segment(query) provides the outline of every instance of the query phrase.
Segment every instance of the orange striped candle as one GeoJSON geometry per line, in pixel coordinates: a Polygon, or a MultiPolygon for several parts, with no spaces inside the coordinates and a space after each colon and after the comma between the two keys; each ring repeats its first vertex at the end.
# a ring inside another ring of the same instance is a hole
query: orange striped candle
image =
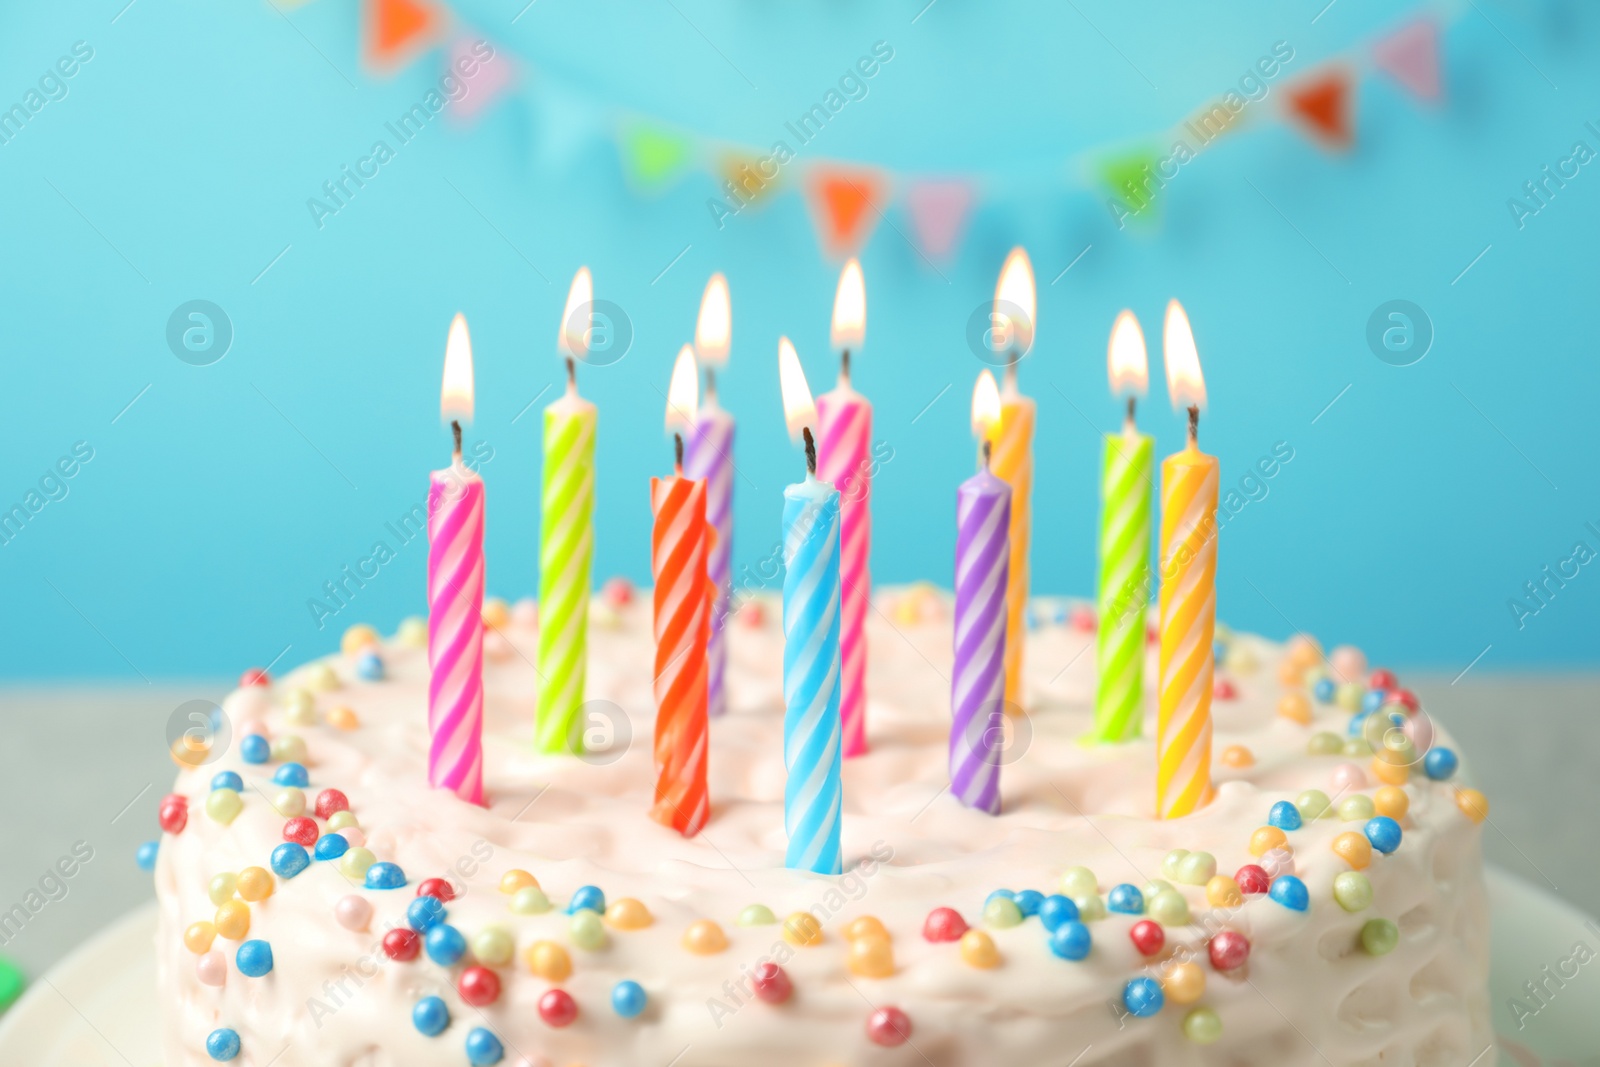
{"type": "Polygon", "coordinates": [[[1205,386],[1190,325],[1182,307],[1174,300],[1168,304],[1164,333],[1164,354],[1170,394],[1175,408],[1187,408],[1189,423],[1187,448],[1163,460],[1161,507],[1159,699],[1157,738],[1157,815],[1162,819],[1186,816],[1209,803],[1213,793],[1210,771],[1212,740],[1211,708],[1214,662],[1216,549],[1219,467],[1217,458],[1200,452],[1197,442],[1199,414],[1206,401],[1205,386]]]}
{"type": "Polygon", "coordinates": [[[1034,400],[1020,393],[1017,382],[1017,364],[1032,348],[1036,310],[1035,288],[1031,264],[1024,249],[1017,247],[1008,256],[997,284],[992,316],[993,352],[1007,358],[1001,394],[1001,418],[989,428],[988,437],[991,447],[990,471],[1011,486],[1005,666],[1005,704],[1010,713],[1020,712],[1023,702],[1022,675],[1025,617],[1030,586],[1029,559],[1031,523],[1032,447],[1036,408],[1034,400]]]}
{"type": "MultiPolygon", "coordinates": [[[[707,524],[705,482],[682,476],[682,436],[675,435],[675,473],[669,478],[652,478],[652,556],[655,653],[653,687],[657,710],[653,753],[658,775],[651,818],[689,837],[698,833],[708,819],[707,763],[708,759],[707,651],[710,601],[707,568],[710,528],[707,524]]],[[[694,412],[697,398],[680,396],[684,390],[694,391],[697,385],[695,363],[685,347],[669,390],[668,423],[677,422],[676,412],[694,412]]]]}

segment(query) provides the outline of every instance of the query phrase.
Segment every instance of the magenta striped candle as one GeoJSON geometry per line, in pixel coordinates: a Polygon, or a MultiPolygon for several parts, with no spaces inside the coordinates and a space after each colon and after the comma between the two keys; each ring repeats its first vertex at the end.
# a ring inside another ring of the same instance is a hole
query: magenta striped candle
{"type": "Polygon", "coordinates": [[[958,488],[958,538],[955,581],[954,661],[950,745],[951,791],[964,806],[992,814],[1000,814],[1000,756],[1004,738],[1004,702],[1011,491],[1009,485],[989,472],[987,465],[958,488]]]}
{"type": "Polygon", "coordinates": [[[464,801],[483,804],[482,770],[483,636],[485,488],[481,479],[461,462],[458,429],[457,448],[452,466],[431,474],[428,505],[429,697],[429,782],[432,787],[451,789],[464,801]]]}
{"type": "Polygon", "coordinates": [[[708,714],[714,718],[726,712],[725,676],[731,585],[732,512],[733,466],[731,461],[735,426],[732,416],[718,406],[714,392],[708,392],[706,399],[699,407],[686,440],[684,468],[688,478],[706,481],[706,519],[716,531],[707,560],[707,577],[716,591],[712,607],[707,655],[708,679],[708,714]]]}
{"type": "Polygon", "coordinates": [[[840,710],[845,759],[866,753],[866,674],[867,646],[865,625],[870,603],[869,555],[871,526],[870,503],[872,405],[850,386],[847,362],[842,368],[837,388],[815,398],[819,430],[817,442],[817,478],[834,486],[840,493],[841,552],[840,557],[841,606],[840,652],[842,664],[840,710]]]}

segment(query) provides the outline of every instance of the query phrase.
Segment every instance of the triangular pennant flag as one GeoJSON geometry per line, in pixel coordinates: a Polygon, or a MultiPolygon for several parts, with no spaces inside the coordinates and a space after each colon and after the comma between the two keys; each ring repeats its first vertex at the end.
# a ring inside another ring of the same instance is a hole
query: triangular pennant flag
{"type": "Polygon", "coordinates": [[[1353,141],[1353,121],[1351,113],[1352,72],[1341,66],[1335,66],[1286,89],[1287,105],[1290,113],[1321,142],[1330,147],[1342,149],[1350,146],[1353,141]]]}
{"type": "Polygon", "coordinates": [[[449,110],[454,120],[469,125],[497,99],[510,89],[516,80],[516,67],[510,51],[502,47],[496,47],[481,35],[464,34],[455,39],[448,50],[447,74],[464,86],[464,93],[453,101],[449,110]]]}
{"type": "Polygon", "coordinates": [[[401,68],[438,38],[444,27],[443,13],[429,0],[363,0],[363,45],[365,61],[369,66],[389,72],[401,68]]]}
{"type": "Polygon", "coordinates": [[[642,120],[633,120],[624,124],[620,132],[620,145],[624,168],[629,179],[639,189],[649,192],[660,192],[679,174],[689,161],[691,145],[689,139],[680,133],[642,120]]]}
{"type": "Polygon", "coordinates": [[[851,254],[863,246],[880,216],[879,206],[886,197],[887,184],[884,178],[874,171],[820,165],[812,169],[807,182],[807,190],[824,250],[829,256],[838,257],[851,254]]]}
{"type": "Polygon", "coordinates": [[[1145,223],[1154,223],[1160,216],[1159,193],[1164,182],[1156,172],[1162,158],[1160,153],[1150,148],[1142,147],[1100,160],[1097,167],[1098,178],[1114,198],[1108,206],[1120,229],[1130,217],[1145,223]]]}
{"type": "Polygon", "coordinates": [[[1422,17],[1372,45],[1372,55],[1377,66],[1418,97],[1431,103],[1439,101],[1442,95],[1437,25],[1430,19],[1422,17]]]}
{"type": "Polygon", "coordinates": [[[734,151],[726,154],[719,159],[719,173],[725,183],[723,189],[731,209],[765,201],[780,187],[781,171],[770,156],[761,156],[734,151]]]}
{"type": "Polygon", "coordinates": [[[918,245],[926,256],[934,260],[944,260],[953,253],[974,199],[974,189],[966,180],[921,180],[910,188],[907,194],[907,203],[918,245]]]}

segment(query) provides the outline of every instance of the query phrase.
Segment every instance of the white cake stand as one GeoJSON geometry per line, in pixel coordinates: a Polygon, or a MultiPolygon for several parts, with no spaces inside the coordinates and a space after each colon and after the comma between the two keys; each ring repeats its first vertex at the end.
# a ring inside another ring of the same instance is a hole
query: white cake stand
{"type": "MultiPolygon", "coordinates": [[[[81,946],[31,987],[25,996],[0,1020],[0,1063],[48,1067],[161,1067],[153,943],[157,914],[153,903],[131,913],[81,946]]],[[[1600,957],[1589,962],[1519,1028],[1508,1001],[1515,996],[1529,1002],[1522,984],[1540,979],[1544,970],[1570,958],[1578,941],[1600,952],[1600,926],[1571,906],[1512,875],[1490,867],[1488,877],[1492,909],[1492,992],[1495,1030],[1502,1036],[1498,1062],[1491,1052],[1470,1064],[1474,1067],[1600,1067],[1600,957]]]]}

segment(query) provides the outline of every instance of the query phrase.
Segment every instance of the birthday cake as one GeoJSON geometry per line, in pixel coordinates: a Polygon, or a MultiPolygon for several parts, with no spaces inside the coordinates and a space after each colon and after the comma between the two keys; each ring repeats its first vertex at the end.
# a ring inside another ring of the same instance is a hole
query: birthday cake
{"type": "Polygon", "coordinates": [[[730,624],[726,714],[711,721],[710,821],[692,838],[654,822],[649,598],[596,600],[592,610],[583,757],[534,753],[537,623],[532,605],[486,608],[483,808],[428,787],[426,628],[414,619],[388,640],[356,627],[340,653],[271,679],[253,674],[224,703],[232,738],[183,771],[161,807],[158,952],[166,1067],[233,1061],[253,1067],[365,1067],[491,1064],[614,1067],[1113,1065],[1466,1065],[1489,1047],[1488,911],[1479,850],[1484,797],[1462,786],[1449,740],[1386,671],[1369,671],[1359,653],[1220,633],[1214,714],[1214,798],[1187,818],[1155,819],[1154,709],[1138,740],[1088,745],[1094,695],[1093,614],[1052,600],[1031,604],[1022,694],[1029,713],[1007,721],[997,817],[961,805],[948,789],[952,625],[946,597],[917,589],[881,591],[868,621],[868,751],[843,765],[842,876],[785,869],[782,637],[771,600],[749,600],[730,624]]]}

